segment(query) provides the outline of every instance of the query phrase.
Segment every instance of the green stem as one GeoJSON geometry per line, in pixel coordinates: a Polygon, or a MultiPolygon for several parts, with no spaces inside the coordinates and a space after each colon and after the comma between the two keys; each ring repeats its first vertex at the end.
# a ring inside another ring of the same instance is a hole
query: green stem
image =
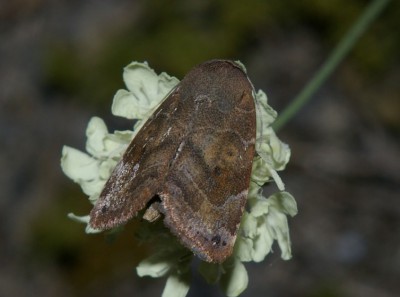
{"type": "Polygon", "coordinates": [[[286,108],[282,112],[273,125],[273,128],[277,131],[289,121],[312,97],[312,96],[327,79],[352,48],[362,35],[382,11],[391,0],[374,0],[367,6],[362,14],[340,42],[334,49],[331,54],[321,67],[309,82],[293,100],[291,104],[286,108]]]}

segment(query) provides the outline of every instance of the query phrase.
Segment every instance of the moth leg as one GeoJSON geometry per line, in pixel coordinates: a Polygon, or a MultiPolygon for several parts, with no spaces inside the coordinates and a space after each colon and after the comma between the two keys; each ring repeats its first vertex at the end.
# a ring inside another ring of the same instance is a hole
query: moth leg
{"type": "MultiPolygon", "coordinates": [[[[149,222],[154,222],[160,218],[161,217],[161,213],[160,210],[161,204],[159,200],[156,200],[149,205],[145,212],[143,216],[143,219],[147,220],[149,222]]],[[[156,199],[159,196],[155,196],[156,199]]]]}

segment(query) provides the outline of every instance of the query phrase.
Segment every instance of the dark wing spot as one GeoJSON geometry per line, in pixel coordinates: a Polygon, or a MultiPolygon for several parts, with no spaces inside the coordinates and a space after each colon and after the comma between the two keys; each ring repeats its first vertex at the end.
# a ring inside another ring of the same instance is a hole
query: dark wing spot
{"type": "Polygon", "coordinates": [[[215,235],[217,236],[212,237],[211,241],[213,242],[213,245],[219,245],[221,240],[221,239],[220,235],[215,235]]]}
{"type": "Polygon", "coordinates": [[[101,211],[103,214],[107,212],[108,208],[107,210],[107,206],[103,206],[101,209],[101,211]]]}
{"type": "Polygon", "coordinates": [[[218,166],[217,165],[214,169],[214,171],[215,175],[219,176],[221,173],[221,168],[218,166]]]}

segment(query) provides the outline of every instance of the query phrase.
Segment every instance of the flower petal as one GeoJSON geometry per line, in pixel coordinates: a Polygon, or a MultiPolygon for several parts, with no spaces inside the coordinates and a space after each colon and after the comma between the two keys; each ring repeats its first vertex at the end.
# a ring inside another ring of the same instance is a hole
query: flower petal
{"type": "Polygon", "coordinates": [[[254,246],[252,255],[253,261],[258,262],[260,262],[264,260],[264,259],[271,251],[272,246],[274,239],[272,236],[271,232],[270,232],[265,220],[265,217],[259,218],[260,222],[257,228],[257,232],[258,236],[254,239],[253,247],[254,246]]]}
{"type": "Polygon", "coordinates": [[[90,234],[99,233],[103,231],[91,228],[89,225],[90,216],[89,215],[83,216],[78,216],[72,213],[70,213],[66,216],[71,219],[78,222],[87,224],[86,225],[85,233],[90,234]]]}
{"type": "Polygon", "coordinates": [[[97,178],[99,165],[97,160],[82,152],[76,149],[66,146],[64,146],[62,150],[61,167],[63,171],[69,178],[78,183],[80,183],[83,181],[89,181],[97,178]]]}
{"type": "Polygon", "coordinates": [[[89,122],[86,131],[87,140],[86,145],[86,150],[93,156],[98,157],[102,156],[105,149],[104,146],[104,137],[108,134],[108,130],[105,123],[101,118],[97,117],[92,117],[89,122]]]}
{"type": "Polygon", "coordinates": [[[242,236],[252,238],[256,235],[255,232],[255,231],[257,227],[257,220],[253,214],[246,211],[244,211],[241,222],[241,227],[240,231],[242,236]]]}
{"type": "Polygon", "coordinates": [[[239,260],[243,262],[247,262],[252,261],[253,257],[253,239],[244,237],[242,236],[238,236],[235,243],[234,250],[234,254],[239,260]]]}
{"type": "MultiPolygon", "coordinates": [[[[274,239],[278,241],[279,246],[281,250],[281,255],[282,259],[287,260],[291,258],[291,244],[290,240],[289,229],[286,215],[282,212],[281,207],[278,203],[273,203],[275,204],[271,204],[270,212],[268,214],[266,218],[268,223],[268,227],[274,239]]],[[[269,198],[273,201],[279,199],[273,195],[269,198]]]]}
{"type": "Polygon", "coordinates": [[[249,204],[251,212],[251,215],[255,217],[259,217],[268,213],[270,205],[270,203],[263,197],[262,196],[252,199],[249,200],[249,204]]]}
{"type": "Polygon", "coordinates": [[[141,119],[146,118],[157,104],[154,100],[151,105],[151,101],[143,95],[142,96],[138,96],[132,93],[125,90],[118,90],[113,99],[112,108],[112,113],[117,116],[124,117],[128,119],[141,119]]]}
{"type": "Polygon", "coordinates": [[[284,213],[293,217],[294,216],[298,213],[297,204],[294,198],[290,193],[283,191],[284,192],[279,192],[274,194],[272,198],[276,201],[276,207],[281,211],[284,213]]]}
{"type": "Polygon", "coordinates": [[[281,141],[279,139],[276,135],[274,131],[271,136],[269,144],[271,149],[272,154],[271,156],[273,161],[274,169],[278,171],[283,170],[289,161],[291,154],[291,152],[289,146],[281,141]]]}
{"type": "Polygon", "coordinates": [[[129,91],[135,91],[140,90],[145,95],[150,95],[159,94],[163,92],[167,89],[167,93],[175,86],[179,83],[178,79],[163,72],[158,76],[153,69],[149,67],[147,62],[142,63],[134,61],[125,67],[123,74],[123,79],[129,91]]]}
{"type": "Polygon", "coordinates": [[[287,220],[285,215],[276,211],[272,211],[267,218],[269,226],[273,231],[275,239],[278,241],[279,246],[281,250],[281,259],[287,260],[291,258],[291,245],[287,220]]]}
{"type": "Polygon", "coordinates": [[[87,181],[83,181],[83,180],[79,182],[81,186],[82,190],[85,194],[89,196],[96,195],[98,196],[103,188],[105,184],[106,180],[100,179],[95,179],[93,180],[87,181]]]}
{"type": "Polygon", "coordinates": [[[123,78],[129,91],[119,90],[114,97],[112,108],[112,113],[115,115],[124,117],[130,119],[140,119],[147,118],[155,108],[179,82],[179,80],[164,73],[157,75],[146,63],[133,62],[124,68],[123,78]]]}
{"type": "Polygon", "coordinates": [[[117,165],[118,161],[113,159],[107,159],[102,162],[101,163],[99,169],[99,177],[104,180],[107,180],[110,176],[112,171],[115,167],[117,165]]]}
{"type": "Polygon", "coordinates": [[[262,185],[269,181],[271,178],[270,172],[266,166],[265,164],[266,162],[260,156],[256,156],[253,161],[251,177],[252,182],[256,184],[260,189],[260,185],[262,185]]]}
{"type": "Polygon", "coordinates": [[[171,267],[171,263],[166,258],[162,259],[160,259],[160,255],[159,254],[155,254],[141,261],[136,268],[137,272],[138,275],[142,277],[142,276],[161,277],[165,275],[170,271],[171,267]]]}
{"type": "Polygon", "coordinates": [[[244,266],[238,259],[234,259],[234,260],[223,263],[226,273],[222,275],[221,279],[220,284],[223,290],[228,297],[235,297],[242,293],[246,288],[248,284],[248,277],[247,272],[244,266]]]}
{"type": "Polygon", "coordinates": [[[190,286],[190,281],[191,277],[189,272],[182,274],[175,273],[170,275],[167,280],[166,285],[162,294],[162,297],[185,297],[187,294],[189,290],[190,286]]]}

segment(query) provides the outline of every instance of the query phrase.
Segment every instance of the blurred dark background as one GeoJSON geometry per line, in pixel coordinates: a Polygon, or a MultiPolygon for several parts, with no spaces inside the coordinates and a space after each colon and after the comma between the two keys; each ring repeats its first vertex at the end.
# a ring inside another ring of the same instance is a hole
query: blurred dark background
{"type": "MultiPolygon", "coordinates": [[[[180,78],[194,65],[212,58],[240,59],[247,67],[249,75],[257,89],[261,88],[268,94],[270,104],[278,111],[282,110],[304,86],[369,2],[358,0],[306,1],[218,0],[127,1],[18,0],[0,1],[0,296],[160,296],[166,279],[138,278],[134,268],[147,251],[133,239],[134,223],[110,244],[102,235],[85,235],[84,226],[67,219],[67,213],[87,214],[91,206],[78,186],[63,175],[59,166],[61,151],[64,144],[84,150],[86,125],[90,117],[97,115],[105,119],[111,130],[130,128],[132,123],[110,115],[111,98],[118,88],[123,88],[122,68],[133,60],[146,61],[158,72],[165,71],[180,78]]],[[[393,0],[329,80],[302,111],[278,133],[280,138],[292,147],[292,159],[282,177],[298,203],[299,214],[290,220],[294,259],[281,261],[279,248],[262,263],[247,265],[250,280],[249,287],[242,296],[364,296],[399,296],[400,292],[400,42],[400,2],[393,0]]],[[[196,275],[188,296],[222,296],[218,287],[208,285],[196,275]]]]}

